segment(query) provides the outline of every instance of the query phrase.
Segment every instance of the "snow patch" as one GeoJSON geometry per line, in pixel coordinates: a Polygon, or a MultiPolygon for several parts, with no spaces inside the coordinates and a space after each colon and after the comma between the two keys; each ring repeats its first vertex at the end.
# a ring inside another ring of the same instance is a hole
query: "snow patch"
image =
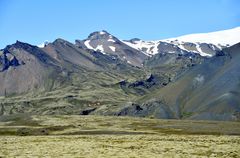
{"type": "Polygon", "coordinates": [[[142,50],[138,47],[136,47],[138,46],[130,42],[124,41],[122,41],[123,43],[135,49],[140,50],[142,50]]]}
{"type": "Polygon", "coordinates": [[[110,49],[115,52],[116,50],[117,49],[113,46],[109,46],[110,49]]]}
{"type": "Polygon", "coordinates": [[[158,49],[159,41],[146,41],[141,40],[137,41],[133,41],[135,42],[133,43],[126,41],[122,41],[122,42],[131,47],[140,51],[149,56],[150,56],[154,55],[158,53],[158,49]],[[146,49],[146,51],[142,51],[145,49],[146,49]]]}
{"type": "Polygon", "coordinates": [[[95,48],[93,48],[90,44],[90,40],[88,40],[84,42],[85,46],[89,49],[96,51],[100,51],[101,53],[106,54],[104,51],[103,45],[99,45],[95,48]]]}
{"type": "Polygon", "coordinates": [[[102,35],[107,34],[103,31],[101,31],[100,33],[99,31],[100,35],[102,35]]]}
{"type": "Polygon", "coordinates": [[[84,42],[84,45],[89,49],[95,50],[90,44],[90,40],[88,40],[84,42]]]}
{"type": "Polygon", "coordinates": [[[105,54],[104,51],[103,45],[98,45],[95,49],[95,51],[100,51],[104,54],[105,54]]]}
{"type": "Polygon", "coordinates": [[[116,41],[111,38],[107,40],[110,42],[114,42],[116,41]]]}
{"type": "Polygon", "coordinates": [[[208,56],[206,57],[212,57],[212,55],[206,53],[202,51],[202,50],[199,44],[197,42],[196,47],[197,50],[201,56],[206,56],[204,57],[208,56]]]}
{"type": "Polygon", "coordinates": [[[190,51],[186,49],[183,45],[179,44],[178,47],[183,50],[188,52],[190,51]]]}

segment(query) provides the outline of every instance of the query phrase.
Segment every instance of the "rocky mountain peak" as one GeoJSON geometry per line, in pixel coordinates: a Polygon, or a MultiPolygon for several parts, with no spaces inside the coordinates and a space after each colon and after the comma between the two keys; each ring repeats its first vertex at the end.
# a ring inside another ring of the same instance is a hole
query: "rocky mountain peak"
{"type": "Polygon", "coordinates": [[[61,43],[61,44],[68,43],[69,43],[69,42],[61,38],[57,38],[52,44],[56,44],[61,43]]]}
{"type": "Polygon", "coordinates": [[[25,48],[34,47],[34,46],[27,43],[22,42],[17,40],[16,43],[15,42],[12,46],[16,48],[23,48],[24,49],[25,48]]]}
{"type": "Polygon", "coordinates": [[[15,49],[19,49],[28,51],[29,50],[33,50],[31,49],[37,48],[37,46],[31,45],[27,43],[22,42],[17,40],[14,44],[8,45],[2,50],[5,52],[11,52],[15,49]]]}
{"type": "Polygon", "coordinates": [[[100,31],[98,31],[91,33],[88,37],[88,39],[105,39],[111,37],[109,36],[113,36],[111,34],[104,30],[100,31]]]}
{"type": "Polygon", "coordinates": [[[141,41],[141,39],[137,38],[133,38],[127,41],[130,41],[128,42],[134,43],[138,41],[141,41]]]}

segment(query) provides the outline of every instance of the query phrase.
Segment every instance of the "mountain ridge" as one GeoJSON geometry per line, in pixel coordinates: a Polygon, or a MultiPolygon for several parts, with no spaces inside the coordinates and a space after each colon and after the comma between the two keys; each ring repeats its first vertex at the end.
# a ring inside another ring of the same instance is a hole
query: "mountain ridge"
{"type": "MultiPolygon", "coordinates": [[[[121,40],[112,35],[105,30],[99,31],[94,32],[89,34],[88,38],[84,40],[76,40],[75,43],[80,43],[83,48],[91,49],[96,51],[97,50],[103,53],[109,52],[110,54],[116,51],[116,47],[108,43],[115,42],[125,44],[133,49],[138,50],[140,54],[143,53],[144,55],[151,56],[160,53],[159,49],[165,45],[169,47],[176,47],[184,51],[197,53],[201,55],[201,56],[210,57],[214,56],[216,52],[226,47],[228,47],[240,41],[238,34],[240,34],[240,26],[232,29],[226,30],[207,33],[195,34],[191,34],[178,37],[174,38],[170,38],[161,40],[147,41],[135,38],[130,40],[121,40]],[[105,41],[105,44],[101,42],[97,45],[96,43],[91,40],[97,40],[105,41]],[[229,40],[229,43],[225,42],[229,40]],[[105,51],[103,47],[105,47],[105,51]],[[93,44],[93,46],[90,45],[93,44]]],[[[39,45],[39,47],[44,47],[48,42],[45,41],[43,44],[39,45]]],[[[173,53],[175,51],[170,51],[173,53]]],[[[138,65],[139,67],[139,62],[138,65]]]]}
{"type": "MultiPolygon", "coordinates": [[[[221,120],[239,120],[240,102],[240,98],[238,89],[240,81],[239,66],[239,62],[240,43],[231,46],[221,47],[212,44],[202,43],[194,43],[174,41],[168,42],[148,43],[149,47],[134,48],[130,46],[124,41],[117,38],[106,31],[98,31],[90,34],[86,40],[76,40],[74,44],[63,39],[59,38],[52,42],[45,43],[41,48],[36,46],[18,41],[15,43],[6,47],[0,51],[0,94],[0,115],[15,115],[22,113],[27,115],[38,114],[53,114],[108,115],[149,117],[173,119],[198,119],[221,120]],[[152,49],[152,44],[157,47],[152,49]],[[151,54],[151,51],[157,52],[151,54]]],[[[139,39],[132,39],[126,42],[133,43],[141,42],[145,43],[139,39]]]]}

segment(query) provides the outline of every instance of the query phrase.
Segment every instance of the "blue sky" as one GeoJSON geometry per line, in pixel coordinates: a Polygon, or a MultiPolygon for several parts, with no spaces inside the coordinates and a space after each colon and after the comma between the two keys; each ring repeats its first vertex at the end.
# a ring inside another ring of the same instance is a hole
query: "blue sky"
{"type": "Polygon", "coordinates": [[[227,29],[240,26],[240,0],[0,0],[0,48],[6,47],[5,45],[14,43],[17,40],[34,44],[39,44],[46,40],[52,41],[57,38],[63,38],[72,42],[76,39],[85,39],[91,32],[99,30],[105,30],[122,39],[128,39],[136,37],[146,40],[151,40],[168,38],[193,33],[208,32],[227,29]]]}

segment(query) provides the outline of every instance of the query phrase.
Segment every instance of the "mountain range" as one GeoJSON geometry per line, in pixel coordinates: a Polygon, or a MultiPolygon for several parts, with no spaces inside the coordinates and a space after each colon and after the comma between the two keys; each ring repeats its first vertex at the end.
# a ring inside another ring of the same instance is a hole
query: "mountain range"
{"type": "Polygon", "coordinates": [[[54,114],[107,115],[147,117],[173,119],[223,120],[240,120],[240,43],[240,26],[234,29],[202,34],[195,34],[155,41],[146,41],[136,38],[128,40],[121,40],[106,31],[93,32],[85,40],[77,40],[73,43],[60,39],[37,46],[18,41],[0,50],[0,115],[13,115],[54,114]]]}

